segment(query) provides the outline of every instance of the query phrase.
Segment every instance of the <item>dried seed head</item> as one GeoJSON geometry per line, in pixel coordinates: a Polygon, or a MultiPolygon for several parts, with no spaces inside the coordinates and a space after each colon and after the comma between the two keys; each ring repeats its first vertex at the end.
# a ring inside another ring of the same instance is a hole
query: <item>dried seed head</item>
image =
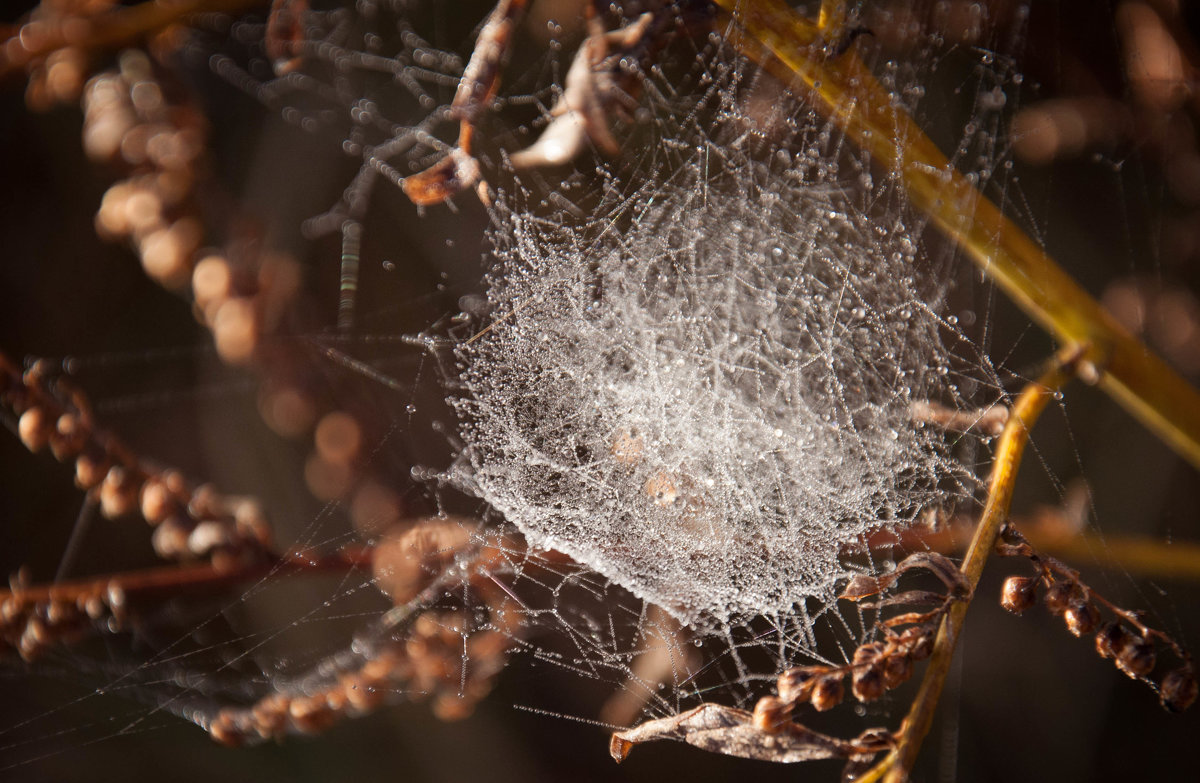
{"type": "Polygon", "coordinates": [[[16,623],[25,613],[23,603],[14,596],[9,596],[0,603],[0,621],[7,625],[16,623]]]}
{"type": "Polygon", "coordinates": [[[906,645],[908,649],[910,659],[915,662],[925,660],[932,654],[934,642],[934,635],[932,629],[927,627],[922,627],[911,630],[914,631],[910,640],[906,640],[906,645]]]}
{"type": "Polygon", "coordinates": [[[1163,707],[1171,712],[1181,712],[1186,710],[1196,701],[1198,694],[1198,686],[1195,674],[1189,664],[1166,673],[1161,683],[1160,690],[1160,700],[1163,707]]]}
{"type": "Polygon", "coordinates": [[[859,701],[866,702],[874,701],[882,696],[884,692],[884,674],[879,666],[870,666],[855,671],[852,677],[852,693],[859,701]]]}
{"type": "Polygon", "coordinates": [[[759,699],[755,706],[753,713],[753,724],[756,729],[765,733],[776,733],[789,718],[790,708],[783,700],[777,697],[768,695],[759,699]]]}
{"type": "Polygon", "coordinates": [[[883,644],[876,642],[877,643],[863,644],[857,648],[853,657],[853,663],[855,666],[864,665],[876,660],[882,655],[885,648],[883,644]]]}
{"type": "Polygon", "coordinates": [[[1156,662],[1156,655],[1154,646],[1143,638],[1136,638],[1126,645],[1117,656],[1116,660],[1118,668],[1132,678],[1138,678],[1146,676],[1153,670],[1156,662]]]}
{"type": "Polygon", "coordinates": [[[94,456],[86,453],[80,455],[75,462],[76,475],[75,480],[76,486],[84,490],[92,489],[103,480],[109,468],[109,462],[102,456],[94,456]]]}
{"type": "Polygon", "coordinates": [[[106,474],[100,488],[99,496],[102,514],[107,518],[114,519],[122,516],[132,511],[137,503],[137,499],[140,488],[137,478],[124,468],[116,464],[106,474]]]}
{"type": "Polygon", "coordinates": [[[1050,611],[1057,614],[1064,612],[1068,607],[1076,593],[1076,586],[1073,582],[1065,581],[1056,581],[1047,588],[1044,598],[1045,604],[1050,611]]]}
{"type": "Polygon", "coordinates": [[[140,493],[140,507],[142,515],[150,524],[158,524],[168,517],[174,506],[169,489],[164,481],[156,476],[148,479],[144,484],[140,493]]]}
{"type": "Polygon", "coordinates": [[[281,736],[284,732],[287,717],[289,713],[290,699],[282,694],[273,694],[262,699],[252,707],[251,711],[255,724],[255,729],[259,735],[265,738],[281,736]]]}
{"type": "Polygon", "coordinates": [[[673,476],[665,472],[659,472],[650,478],[645,485],[645,493],[656,505],[666,507],[675,503],[679,496],[679,485],[673,476]]]}
{"type": "Polygon", "coordinates": [[[883,669],[884,682],[886,689],[894,689],[911,677],[913,668],[911,657],[902,653],[890,655],[884,662],[883,669]]]}
{"type": "Polygon", "coordinates": [[[1095,630],[1099,617],[1098,610],[1091,602],[1081,598],[1073,599],[1063,614],[1063,618],[1069,631],[1076,637],[1080,637],[1095,630]]]}
{"type": "Polygon", "coordinates": [[[210,736],[216,741],[225,746],[234,748],[239,747],[244,743],[245,736],[237,726],[231,709],[224,709],[211,723],[208,728],[210,736]]]}
{"type": "Polygon", "coordinates": [[[447,722],[462,720],[470,716],[474,710],[476,700],[469,696],[461,696],[456,692],[445,692],[438,695],[434,700],[432,706],[432,711],[438,719],[447,722]]]}
{"type": "Polygon", "coordinates": [[[385,536],[374,550],[373,571],[377,586],[399,604],[409,601],[452,566],[460,555],[470,544],[470,532],[463,522],[454,518],[424,520],[406,529],[400,525],[398,534],[385,536]]]}
{"type": "Polygon", "coordinates": [[[1095,637],[1095,649],[1102,658],[1116,658],[1131,640],[1131,636],[1127,630],[1117,622],[1110,621],[1102,626],[1095,637]]]}
{"type": "Polygon", "coordinates": [[[151,537],[152,548],[159,557],[169,560],[189,556],[188,539],[193,525],[184,517],[173,514],[156,527],[151,537]]]}
{"type": "Polygon", "coordinates": [[[214,520],[205,520],[197,524],[188,535],[187,548],[190,553],[197,557],[203,557],[211,553],[218,548],[230,548],[236,545],[237,541],[229,524],[214,520]]]}
{"type": "Polygon", "coordinates": [[[45,608],[45,615],[47,620],[52,626],[61,627],[73,622],[78,619],[78,612],[74,604],[66,601],[51,599],[45,608]]]}
{"type": "Polygon", "coordinates": [[[50,435],[50,447],[55,457],[61,461],[77,456],[85,445],[88,435],[87,428],[76,414],[68,412],[62,414],[56,422],[55,429],[50,435]]]}
{"type": "Polygon", "coordinates": [[[21,414],[18,424],[18,433],[21,441],[31,453],[41,451],[48,443],[50,436],[50,428],[46,413],[42,408],[34,406],[28,409],[21,414]]]}
{"type": "Polygon", "coordinates": [[[336,717],[323,698],[318,696],[293,700],[288,707],[288,713],[293,726],[301,733],[310,734],[320,733],[330,727],[334,722],[336,717]]]}
{"type": "Polygon", "coordinates": [[[1001,600],[1002,607],[1008,611],[1018,615],[1033,606],[1037,599],[1037,578],[1013,576],[1006,579],[1003,584],[1001,600]]]}
{"type": "Polygon", "coordinates": [[[783,701],[793,704],[810,699],[817,679],[817,672],[808,667],[797,667],[781,673],[777,681],[777,692],[783,701]]]}
{"type": "Polygon", "coordinates": [[[811,696],[811,704],[819,712],[826,711],[840,704],[844,697],[844,690],[843,675],[839,673],[832,673],[821,677],[815,684],[811,696]]]}

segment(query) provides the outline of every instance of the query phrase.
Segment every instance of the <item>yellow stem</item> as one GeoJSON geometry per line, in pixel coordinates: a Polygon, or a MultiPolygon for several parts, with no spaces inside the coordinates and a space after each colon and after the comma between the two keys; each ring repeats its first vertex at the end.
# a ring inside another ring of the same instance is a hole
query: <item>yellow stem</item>
{"type": "Polygon", "coordinates": [[[1067,346],[1087,346],[1083,365],[1099,386],[1195,466],[1200,467],[1200,394],[1112,319],[1106,311],[957,170],[853,52],[828,58],[821,28],[777,0],[716,0],[717,4],[731,13],[740,29],[731,30],[729,38],[743,52],[786,81],[803,86],[820,108],[854,143],[870,153],[879,164],[898,172],[911,200],[1013,299],[1027,314],[1067,346]]]}
{"type": "Polygon", "coordinates": [[[953,605],[939,628],[930,662],[917,695],[898,733],[899,744],[870,771],[858,779],[858,783],[881,781],[899,783],[907,778],[932,722],[969,604],[979,583],[985,563],[992,552],[1001,529],[1008,516],[1015,480],[1031,428],[1057,390],[1070,378],[1077,351],[1064,362],[1057,360],[1052,368],[1026,387],[1016,399],[1010,418],[998,440],[994,462],[990,476],[987,501],[961,569],[968,587],[967,598],[953,605]]]}

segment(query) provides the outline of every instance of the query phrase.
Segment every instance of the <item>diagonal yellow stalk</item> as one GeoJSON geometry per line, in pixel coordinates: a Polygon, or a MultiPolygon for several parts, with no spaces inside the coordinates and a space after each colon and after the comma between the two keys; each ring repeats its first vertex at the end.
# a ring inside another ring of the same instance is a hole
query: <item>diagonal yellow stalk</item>
{"type": "MultiPolygon", "coordinates": [[[[1081,377],[1095,380],[1101,388],[1192,464],[1200,469],[1200,394],[1111,318],[1107,312],[969,181],[932,142],[852,50],[837,56],[829,56],[823,27],[794,12],[780,0],[714,0],[735,19],[728,37],[738,48],[789,84],[802,86],[818,106],[856,145],[869,152],[879,164],[897,172],[911,200],[1028,314],[1065,346],[1084,346],[1081,377]]],[[[823,3],[821,19],[835,28],[841,24],[836,3],[823,3]]]]}
{"type": "Polygon", "coordinates": [[[993,466],[990,474],[987,501],[961,568],[968,590],[967,597],[953,606],[940,626],[926,673],[910,710],[899,730],[897,746],[873,768],[858,779],[858,783],[899,783],[906,779],[915,761],[923,740],[930,728],[972,596],[979,583],[984,566],[1008,517],[1016,477],[1031,428],[1052,397],[1072,377],[1079,350],[1064,354],[1036,381],[1029,384],[1017,397],[1009,419],[997,442],[993,466]]]}

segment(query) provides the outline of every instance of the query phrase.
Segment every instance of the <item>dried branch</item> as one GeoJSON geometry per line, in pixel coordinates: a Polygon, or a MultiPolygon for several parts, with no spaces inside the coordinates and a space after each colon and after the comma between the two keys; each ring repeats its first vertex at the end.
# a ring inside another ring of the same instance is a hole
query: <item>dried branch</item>
{"type": "Polygon", "coordinates": [[[755,725],[753,714],[745,710],[714,704],[705,704],[675,716],[649,721],[631,729],[613,734],[610,743],[610,753],[617,762],[623,761],[634,745],[662,739],[682,740],[704,750],[750,759],[789,763],[836,758],[854,759],[868,758],[891,746],[891,738],[884,732],[872,730],[851,741],[844,741],[815,732],[789,721],[767,732],[755,725]]]}
{"type": "Polygon", "coordinates": [[[1198,690],[1194,667],[1190,654],[1171,636],[1146,624],[1141,613],[1123,609],[1095,591],[1083,581],[1078,571],[1038,551],[1012,525],[1006,525],[996,546],[996,552],[1002,556],[1027,557],[1039,572],[1036,578],[1016,576],[1009,577],[1004,584],[1001,603],[1010,612],[1020,614],[1037,602],[1039,581],[1045,588],[1044,599],[1046,607],[1063,619],[1069,631],[1077,637],[1095,632],[1095,647],[1101,657],[1113,659],[1115,666],[1128,676],[1141,681],[1156,691],[1164,708],[1174,712],[1185,711],[1196,701],[1198,690]],[[1158,661],[1155,643],[1165,646],[1180,663],[1156,680],[1151,677],[1158,661]],[[1096,631],[1101,619],[1097,605],[1118,619],[1106,623],[1096,631]]]}

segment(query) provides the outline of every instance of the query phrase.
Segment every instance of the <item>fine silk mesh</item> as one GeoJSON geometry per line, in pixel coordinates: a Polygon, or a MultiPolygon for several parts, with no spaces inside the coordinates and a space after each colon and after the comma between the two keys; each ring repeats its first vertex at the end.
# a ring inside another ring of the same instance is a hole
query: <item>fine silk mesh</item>
{"type": "Polygon", "coordinates": [[[518,527],[534,547],[559,550],[683,620],[786,613],[809,597],[828,600],[847,573],[840,551],[874,529],[896,527],[944,499],[939,478],[961,470],[950,461],[942,434],[913,425],[909,413],[912,402],[946,397],[949,361],[939,333],[941,322],[913,281],[919,253],[901,217],[867,218],[836,185],[820,184],[805,157],[768,166],[693,139],[694,153],[663,186],[649,187],[621,205],[630,217],[565,228],[562,219],[510,212],[501,219],[499,265],[490,276],[491,327],[459,351],[466,395],[459,400],[471,489],[518,527]],[[722,157],[721,175],[711,176],[716,156],[722,157]]]}

